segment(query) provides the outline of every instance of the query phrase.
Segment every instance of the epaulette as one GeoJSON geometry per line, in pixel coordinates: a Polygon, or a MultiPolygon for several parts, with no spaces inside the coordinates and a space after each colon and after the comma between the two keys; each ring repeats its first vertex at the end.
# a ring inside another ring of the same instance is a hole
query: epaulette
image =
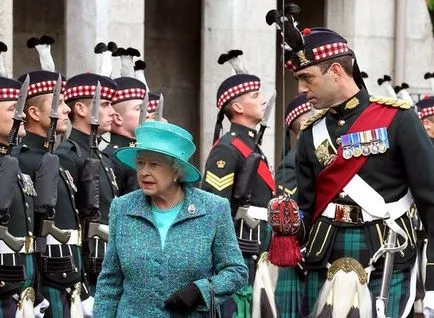
{"type": "Polygon", "coordinates": [[[320,119],[324,117],[327,113],[329,109],[323,109],[310,117],[302,124],[301,129],[302,130],[304,130],[316,122],[320,119]]]}
{"type": "Polygon", "coordinates": [[[376,103],[388,106],[395,107],[403,109],[410,109],[411,105],[408,101],[391,97],[377,96],[371,96],[369,100],[372,103],[376,103]]]}

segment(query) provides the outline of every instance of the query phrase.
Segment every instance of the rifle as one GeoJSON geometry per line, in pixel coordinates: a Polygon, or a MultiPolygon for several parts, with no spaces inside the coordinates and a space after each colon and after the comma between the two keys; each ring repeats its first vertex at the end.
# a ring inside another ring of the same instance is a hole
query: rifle
{"type": "Polygon", "coordinates": [[[15,109],[13,120],[13,125],[9,133],[8,138],[8,150],[7,154],[10,155],[12,150],[13,146],[17,145],[17,139],[19,128],[23,120],[23,112],[25,104],[27,97],[27,93],[30,80],[28,73],[20,89],[19,96],[16,104],[15,109]]]}
{"type": "Polygon", "coordinates": [[[9,212],[12,204],[13,198],[14,188],[18,181],[19,165],[18,160],[10,155],[7,155],[1,158],[0,171],[0,196],[3,200],[0,200],[0,239],[10,248],[17,253],[21,250],[24,245],[24,239],[19,239],[10,234],[7,226],[9,222],[10,216],[9,212]]]}
{"type": "Polygon", "coordinates": [[[35,188],[37,192],[37,196],[34,198],[35,212],[43,213],[46,217],[42,221],[40,234],[43,238],[50,234],[58,241],[65,245],[69,240],[71,235],[71,231],[59,229],[55,224],[54,218],[56,213],[55,208],[57,201],[57,187],[59,168],[59,158],[55,155],[53,153],[58,115],[58,107],[62,84],[62,79],[60,73],[53,92],[53,95],[50,116],[50,123],[45,144],[44,145],[47,151],[43,156],[40,168],[37,172],[35,178],[35,188]]]}
{"type": "Polygon", "coordinates": [[[140,127],[146,120],[147,114],[147,110],[149,99],[149,97],[148,90],[146,90],[144,98],[140,107],[140,111],[139,118],[138,127],[140,127]]]}
{"type": "Polygon", "coordinates": [[[272,95],[267,103],[266,110],[265,108],[264,116],[260,124],[260,128],[256,136],[255,142],[257,145],[261,145],[262,143],[263,136],[266,128],[273,108],[275,104],[276,96],[276,90],[274,90],[273,95],[272,95]]]}
{"type": "Polygon", "coordinates": [[[82,210],[87,218],[90,218],[87,227],[87,239],[96,236],[107,242],[108,240],[108,233],[100,224],[101,215],[99,210],[100,194],[100,162],[97,154],[98,150],[97,134],[99,125],[99,112],[101,88],[100,82],[98,81],[92,101],[91,132],[89,137],[90,153],[89,157],[85,159],[83,169],[80,180],[83,188],[83,195],[84,197],[82,210]]]}
{"type": "Polygon", "coordinates": [[[237,174],[237,181],[235,184],[233,194],[233,201],[236,209],[235,220],[240,220],[240,227],[238,237],[237,237],[240,249],[244,253],[252,254],[256,255],[259,254],[259,242],[246,239],[243,239],[244,228],[244,224],[246,224],[249,230],[249,237],[252,237],[253,229],[258,228],[258,239],[260,234],[260,221],[250,216],[248,212],[253,187],[253,183],[256,172],[261,159],[261,155],[253,151],[247,158],[241,169],[237,174]]]}

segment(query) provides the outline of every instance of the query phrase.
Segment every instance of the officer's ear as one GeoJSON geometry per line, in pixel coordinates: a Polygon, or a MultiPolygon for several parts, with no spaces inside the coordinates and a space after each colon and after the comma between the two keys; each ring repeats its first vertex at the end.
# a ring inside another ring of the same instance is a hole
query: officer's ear
{"type": "Polygon", "coordinates": [[[123,117],[119,114],[121,113],[116,112],[113,116],[112,119],[113,117],[113,123],[118,126],[122,126],[124,122],[123,117]]]}
{"type": "Polygon", "coordinates": [[[74,106],[75,113],[80,117],[82,117],[82,118],[86,117],[89,110],[89,106],[84,103],[80,101],[77,101],[74,106]]]}
{"type": "Polygon", "coordinates": [[[39,107],[33,105],[29,105],[27,108],[26,117],[27,115],[27,120],[31,119],[32,121],[39,122],[41,118],[40,117],[40,112],[39,107]]]}
{"type": "Polygon", "coordinates": [[[242,114],[244,113],[244,109],[242,103],[238,100],[240,99],[236,99],[228,106],[232,107],[232,112],[235,114],[242,114]]]}
{"type": "Polygon", "coordinates": [[[431,128],[433,124],[428,118],[424,118],[422,121],[423,125],[425,129],[425,130],[429,131],[431,128]]]}

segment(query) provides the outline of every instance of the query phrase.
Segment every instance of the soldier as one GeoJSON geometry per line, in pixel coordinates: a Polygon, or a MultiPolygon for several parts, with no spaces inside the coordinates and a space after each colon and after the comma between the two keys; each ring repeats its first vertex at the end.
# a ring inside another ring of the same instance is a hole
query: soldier
{"type": "MultiPolygon", "coordinates": [[[[300,95],[295,98],[287,105],[285,113],[285,121],[287,128],[288,144],[289,142],[291,132],[298,139],[301,129],[302,124],[313,114],[312,107],[304,95],[300,95]]],[[[297,190],[295,174],[295,152],[296,146],[292,145],[290,149],[276,170],[275,176],[276,182],[277,193],[290,195],[294,200],[296,197],[296,190],[297,190]]]]}
{"type": "MultiPolygon", "coordinates": [[[[299,312],[301,304],[301,297],[305,280],[305,272],[301,265],[290,267],[282,257],[285,251],[277,250],[274,256],[270,250],[269,257],[270,262],[275,262],[278,267],[278,271],[277,280],[274,291],[276,307],[281,317],[299,317],[299,312]]],[[[296,201],[297,187],[295,169],[296,143],[294,144],[279,165],[275,174],[277,193],[280,195],[285,195],[289,196],[296,201]]],[[[304,95],[300,95],[295,98],[287,105],[285,113],[285,122],[287,127],[288,137],[292,133],[298,139],[302,125],[313,113],[312,107],[304,95]]]]}
{"type": "Polygon", "coordinates": [[[77,183],[76,203],[83,228],[83,249],[85,266],[91,286],[91,292],[93,296],[97,277],[101,269],[107,238],[108,212],[111,201],[117,193],[117,186],[110,160],[97,149],[96,138],[91,132],[95,132],[98,136],[110,131],[115,113],[110,103],[115,94],[117,85],[114,81],[107,77],[91,73],[85,73],[73,77],[67,81],[64,94],[66,102],[71,109],[69,116],[72,123],[72,130],[69,138],[61,143],[56,152],[59,157],[61,166],[69,170],[73,178],[77,183]],[[88,164],[89,158],[98,160],[96,179],[91,176],[88,164]],[[92,101],[99,81],[101,87],[98,102],[92,106],[92,101]],[[92,131],[91,123],[97,129],[92,131]]]}
{"type": "MultiPolygon", "coordinates": [[[[286,66],[292,70],[298,82],[299,93],[304,94],[313,107],[322,110],[306,122],[298,143],[296,162],[296,171],[301,222],[297,236],[300,242],[307,241],[305,260],[308,270],[302,315],[321,314],[325,317],[338,317],[356,314],[362,317],[373,317],[372,308],[376,308],[378,317],[408,317],[414,302],[416,241],[411,232],[411,224],[407,215],[411,202],[410,189],[420,213],[429,238],[433,236],[434,198],[428,190],[434,188],[434,166],[430,163],[434,150],[421,124],[407,102],[388,97],[384,98],[370,97],[365,89],[354,54],[349,48],[345,39],[334,31],[324,28],[305,29],[301,34],[293,23],[294,19],[291,15],[285,22],[285,41],[290,48],[285,57],[286,66]],[[372,305],[370,291],[376,304],[372,305]]],[[[432,314],[433,294],[432,266],[427,265],[425,309],[432,314]]],[[[433,263],[431,248],[428,247],[428,264],[433,263]]]]}
{"type": "Polygon", "coordinates": [[[417,111],[420,119],[427,133],[430,138],[432,143],[434,144],[434,96],[428,96],[416,103],[417,111]]]}
{"type": "MultiPolygon", "coordinates": [[[[260,91],[260,80],[257,76],[248,74],[238,74],[228,78],[220,85],[217,95],[217,106],[219,110],[214,145],[207,159],[202,187],[206,191],[212,192],[228,199],[231,205],[232,215],[235,220],[235,227],[241,250],[250,268],[250,282],[253,283],[255,266],[259,253],[267,250],[267,218],[266,207],[275,192],[275,184],[266,159],[257,143],[256,126],[263,119],[266,101],[260,91]],[[217,141],[224,115],[232,122],[230,130],[217,141]]],[[[251,286],[232,296],[236,303],[240,305],[251,302],[251,286]]],[[[225,309],[225,315],[232,317],[231,312],[238,310],[227,305],[225,309]]],[[[250,311],[245,314],[250,315],[250,311]]]]}
{"type": "MultiPolygon", "coordinates": [[[[30,175],[37,189],[38,195],[35,200],[35,233],[38,242],[43,242],[46,247],[39,251],[38,258],[41,292],[50,303],[49,307],[46,311],[46,317],[68,316],[81,310],[80,295],[85,304],[92,301],[87,291],[86,280],[81,259],[81,229],[79,218],[74,199],[76,188],[72,177],[68,170],[58,164],[58,157],[52,154],[56,135],[67,132],[69,108],[64,102],[64,98],[62,93],[65,83],[60,74],[52,71],[42,70],[22,75],[18,80],[23,82],[28,75],[30,80],[25,108],[26,120],[25,126],[27,133],[20,145],[19,158],[21,170],[30,175]]],[[[28,43],[34,40],[35,47],[47,45],[43,38],[39,39],[33,38],[28,43]]],[[[49,67],[54,70],[54,64],[49,67]]]]}
{"type": "MultiPolygon", "coordinates": [[[[115,95],[112,101],[112,105],[116,113],[113,117],[113,121],[111,127],[110,142],[104,150],[103,153],[107,155],[111,160],[119,189],[118,195],[122,195],[138,189],[136,174],[135,170],[123,165],[115,159],[114,152],[121,147],[132,146],[135,142],[134,130],[137,126],[139,122],[140,108],[146,92],[146,87],[144,83],[132,77],[121,77],[114,80],[118,87],[115,95]]],[[[146,115],[147,119],[154,119],[154,115],[158,104],[159,95],[150,92],[146,115]]]]}
{"type": "MultiPolygon", "coordinates": [[[[0,76],[0,195],[2,199],[0,206],[0,274],[1,278],[0,293],[0,310],[3,317],[15,317],[19,310],[20,304],[22,309],[31,309],[23,314],[31,316],[33,312],[33,303],[35,299],[36,276],[37,274],[36,261],[33,254],[34,248],[33,240],[34,224],[33,198],[36,194],[32,181],[29,176],[19,171],[18,160],[10,155],[9,135],[12,125],[15,132],[13,137],[23,137],[25,133],[24,126],[20,124],[22,111],[15,111],[21,83],[15,80],[0,76]]],[[[37,306],[34,313],[36,317],[42,317],[40,312],[41,306],[37,306]]],[[[41,297],[37,297],[36,303],[41,301],[41,297]]],[[[24,106],[25,94],[22,101],[22,107],[24,106]]]]}

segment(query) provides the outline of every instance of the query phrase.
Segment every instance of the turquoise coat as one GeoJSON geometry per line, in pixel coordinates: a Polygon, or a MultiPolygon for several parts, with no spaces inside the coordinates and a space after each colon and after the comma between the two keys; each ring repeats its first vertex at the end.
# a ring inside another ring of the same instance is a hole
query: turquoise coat
{"type": "Polygon", "coordinates": [[[207,308],[198,308],[190,317],[209,317],[210,287],[207,278],[211,278],[214,286],[216,303],[220,304],[225,299],[247,283],[248,273],[238,246],[231,216],[229,202],[225,199],[207,192],[187,186],[185,190],[185,197],[183,206],[172,226],[168,230],[164,250],[161,249],[160,236],[153,217],[149,200],[140,189],[113,200],[110,210],[110,238],[101,273],[98,278],[94,309],[94,317],[149,317],[153,318],[170,317],[170,313],[164,310],[164,301],[176,291],[193,282],[199,287],[207,308]]]}

